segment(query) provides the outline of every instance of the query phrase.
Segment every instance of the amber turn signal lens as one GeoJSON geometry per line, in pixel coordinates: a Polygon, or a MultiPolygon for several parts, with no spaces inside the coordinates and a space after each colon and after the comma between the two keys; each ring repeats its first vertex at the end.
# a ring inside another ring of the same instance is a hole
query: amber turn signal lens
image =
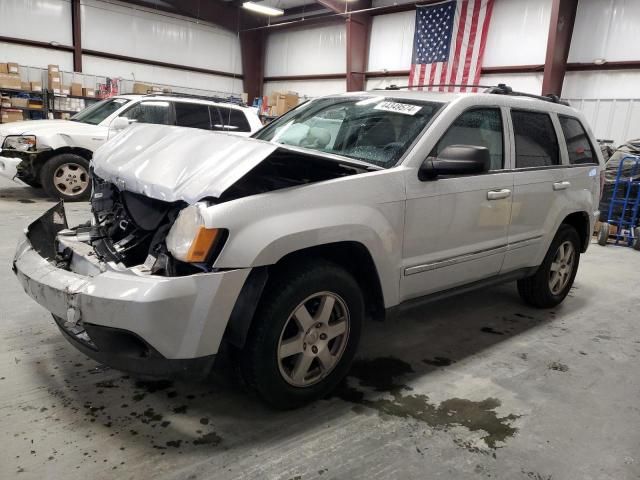
{"type": "Polygon", "coordinates": [[[202,226],[200,226],[188,252],[185,260],[188,262],[202,262],[206,261],[208,255],[219,233],[219,229],[208,229],[202,226]]]}

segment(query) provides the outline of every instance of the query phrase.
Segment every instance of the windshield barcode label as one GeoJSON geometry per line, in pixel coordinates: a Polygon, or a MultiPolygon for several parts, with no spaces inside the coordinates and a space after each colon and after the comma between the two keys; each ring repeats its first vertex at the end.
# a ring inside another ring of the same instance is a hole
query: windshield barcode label
{"type": "Polygon", "coordinates": [[[391,112],[398,113],[406,115],[414,115],[422,109],[422,107],[414,105],[386,101],[378,104],[374,107],[374,110],[379,110],[391,112]]]}

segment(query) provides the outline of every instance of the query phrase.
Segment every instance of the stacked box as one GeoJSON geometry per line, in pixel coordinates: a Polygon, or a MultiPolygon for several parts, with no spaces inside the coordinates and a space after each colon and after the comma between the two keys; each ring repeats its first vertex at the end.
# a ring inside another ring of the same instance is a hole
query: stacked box
{"type": "Polygon", "coordinates": [[[40,82],[30,82],[30,90],[33,92],[42,92],[42,83],[40,82]]]}
{"type": "Polygon", "coordinates": [[[71,83],[70,88],[71,95],[76,96],[81,96],[83,95],[82,88],[82,84],[80,83],[71,83]]]}
{"type": "Polygon", "coordinates": [[[16,108],[28,108],[28,104],[29,102],[27,98],[17,97],[12,97],[11,100],[11,105],[9,106],[16,108]]]}
{"type": "Polygon", "coordinates": [[[82,88],[82,96],[89,97],[95,97],[95,89],[91,88],[85,88],[82,88]]]}
{"type": "Polygon", "coordinates": [[[61,81],[61,77],[58,65],[48,65],[48,89],[52,91],[53,93],[57,94],[61,94],[62,90],[61,81]]]}
{"type": "Polygon", "coordinates": [[[0,123],[8,123],[20,121],[24,120],[22,111],[20,110],[3,109],[0,113],[0,123]]]}

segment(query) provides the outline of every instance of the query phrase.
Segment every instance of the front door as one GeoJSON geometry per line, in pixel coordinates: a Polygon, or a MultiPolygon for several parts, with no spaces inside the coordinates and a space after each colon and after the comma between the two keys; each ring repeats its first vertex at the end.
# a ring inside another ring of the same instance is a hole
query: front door
{"type": "Polygon", "coordinates": [[[490,152],[492,164],[489,172],[476,175],[442,177],[432,181],[420,181],[415,170],[408,171],[407,186],[407,198],[401,282],[401,300],[406,300],[491,277],[499,273],[505,256],[511,207],[511,195],[513,187],[513,173],[505,169],[506,153],[511,150],[504,144],[506,140],[503,113],[499,107],[484,107],[467,110],[456,119],[436,145],[430,155],[437,156],[448,145],[470,145],[486,147],[490,152]]]}

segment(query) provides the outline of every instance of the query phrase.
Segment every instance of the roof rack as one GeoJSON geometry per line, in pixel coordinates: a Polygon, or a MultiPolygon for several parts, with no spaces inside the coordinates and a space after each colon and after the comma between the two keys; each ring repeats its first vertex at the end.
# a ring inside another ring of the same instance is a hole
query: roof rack
{"type": "Polygon", "coordinates": [[[395,85],[388,86],[383,89],[373,89],[376,90],[396,90],[425,87],[457,87],[484,88],[484,93],[527,97],[549,102],[570,106],[568,102],[555,95],[538,95],[515,91],[510,87],[503,83],[493,86],[474,84],[452,84],[414,85],[410,86],[406,85],[401,86],[395,85]]]}
{"type": "Polygon", "coordinates": [[[485,93],[527,97],[567,106],[571,106],[566,100],[562,100],[559,96],[551,94],[547,95],[539,95],[531,94],[523,92],[515,91],[510,87],[503,83],[490,87],[483,93],[485,93]]]}
{"type": "Polygon", "coordinates": [[[161,96],[174,97],[196,99],[212,101],[222,103],[230,103],[235,104],[241,106],[245,106],[244,102],[240,98],[234,97],[227,97],[227,98],[215,96],[210,96],[193,94],[173,92],[153,92],[143,95],[146,97],[155,96],[153,97],[161,96]]]}

